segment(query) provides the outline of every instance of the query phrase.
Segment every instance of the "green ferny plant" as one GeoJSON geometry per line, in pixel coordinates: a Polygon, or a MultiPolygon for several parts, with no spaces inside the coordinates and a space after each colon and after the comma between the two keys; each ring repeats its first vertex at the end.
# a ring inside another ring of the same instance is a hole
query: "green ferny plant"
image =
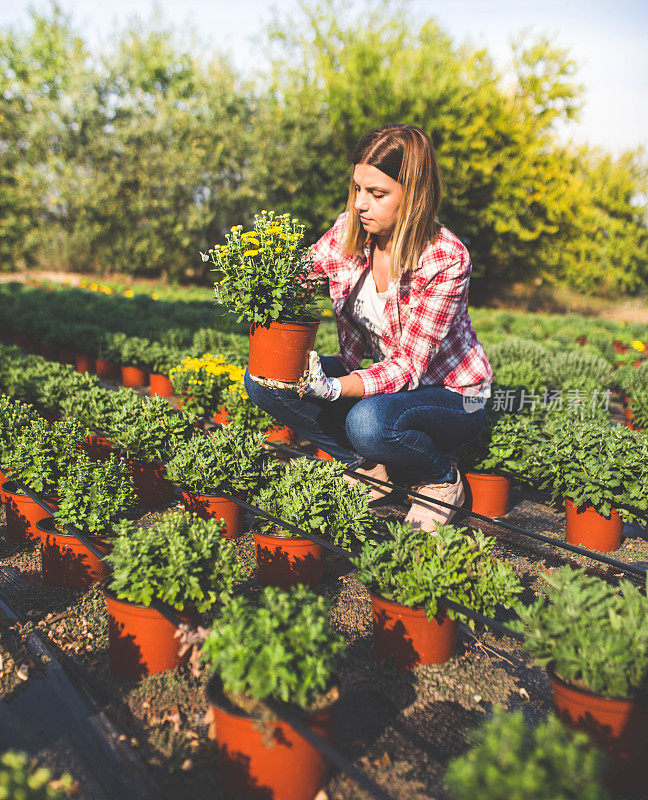
{"type": "Polygon", "coordinates": [[[603,696],[625,698],[648,694],[648,599],[628,581],[621,581],[618,590],[600,579],[586,575],[583,568],[574,570],[567,566],[543,577],[550,586],[547,592],[527,608],[519,604],[516,609],[519,619],[510,626],[524,633],[526,647],[540,666],[550,668],[566,682],[603,696]]]}
{"type": "Polygon", "coordinates": [[[37,766],[34,760],[25,753],[19,751],[9,750],[0,755],[0,800],[61,800],[68,796],[68,791],[72,789],[73,783],[72,777],[66,773],[56,780],[49,769],[37,766]]]}
{"type": "Polygon", "coordinates": [[[612,800],[603,783],[607,762],[603,754],[592,746],[587,734],[569,729],[552,715],[532,729],[525,722],[521,710],[510,714],[501,709],[496,709],[492,717],[476,733],[477,745],[449,763],[445,778],[452,798],[456,800],[554,800],[612,800]]]}
{"type": "MultiPolygon", "coordinates": [[[[359,571],[357,577],[370,591],[386,599],[408,607],[422,607],[431,621],[443,606],[443,598],[447,598],[487,616],[493,616],[498,604],[508,607],[514,606],[521,587],[512,567],[492,557],[495,541],[494,537],[487,537],[479,530],[474,533],[465,528],[437,524],[437,536],[403,523],[388,523],[389,539],[379,542],[372,540],[366,541],[358,557],[352,560],[359,571]]],[[[466,622],[474,631],[474,620],[448,608],[448,617],[466,622]]]]}
{"type": "Polygon", "coordinates": [[[201,613],[229,599],[235,582],[243,578],[243,566],[237,558],[233,542],[222,537],[226,528],[223,520],[212,519],[204,520],[187,513],[169,513],[152,527],[142,528],[129,521],[123,521],[116,526],[113,550],[106,560],[112,565],[113,573],[109,588],[120,599],[149,606],[156,599],[180,611],[192,605],[201,613]]]}
{"type": "Polygon", "coordinates": [[[305,710],[332,687],[336,676],[336,657],[345,647],[344,638],[329,627],[329,602],[300,585],[288,592],[269,586],[261,592],[258,607],[247,598],[235,597],[219,609],[201,650],[201,657],[221,678],[226,692],[236,695],[246,695],[259,701],[268,700],[291,703],[305,710]]]}

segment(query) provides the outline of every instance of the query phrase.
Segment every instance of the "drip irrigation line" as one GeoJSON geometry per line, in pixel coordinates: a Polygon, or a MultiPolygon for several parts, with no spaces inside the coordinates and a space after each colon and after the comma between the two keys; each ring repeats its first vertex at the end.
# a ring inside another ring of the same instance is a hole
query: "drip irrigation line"
{"type": "MultiPolygon", "coordinates": [[[[608,565],[624,572],[629,572],[640,577],[645,580],[648,574],[645,568],[637,567],[580,546],[561,541],[496,518],[491,518],[482,514],[427,496],[394,483],[363,474],[345,467],[344,472],[362,481],[401,492],[411,497],[449,509],[461,512],[476,519],[538,541],[551,546],[577,554],[608,565]]],[[[307,458],[311,460],[321,460],[314,457],[277,443],[268,442],[270,446],[291,456],[307,458]]]]}

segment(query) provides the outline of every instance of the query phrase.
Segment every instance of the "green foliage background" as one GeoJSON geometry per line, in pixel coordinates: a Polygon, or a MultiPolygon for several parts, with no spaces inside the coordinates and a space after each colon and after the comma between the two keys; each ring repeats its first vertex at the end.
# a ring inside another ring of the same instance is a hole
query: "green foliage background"
{"type": "Polygon", "coordinates": [[[469,246],[473,262],[473,288],[491,290],[504,281],[541,279],[587,292],[637,293],[648,280],[648,165],[642,148],[614,157],[602,150],[559,143],[556,126],[578,116],[582,95],[573,61],[546,38],[521,35],[512,48],[513,75],[500,73],[487,51],[455,44],[433,19],[416,20],[402,0],[382,0],[370,12],[348,10],[340,0],[302,0],[299,12],[278,13],[262,33],[260,45],[266,47],[268,69],[245,79],[225,57],[194,38],[180,37],[158,21],[134,23],[110,37],[111,46],[94,53],[56,4],[44,16],[34,12],[29,30],[0,29],[0,226],[0,270],[31,267],[209,281],[209,273],[198,252],[215,244],[234,223],[248,224],[263,207],[298,215],[314,241],[344,208],[349,175],[349,154],[361,133],[394,120],[418,124],[433,137],[446,193],[439,218],[469,246]]]}

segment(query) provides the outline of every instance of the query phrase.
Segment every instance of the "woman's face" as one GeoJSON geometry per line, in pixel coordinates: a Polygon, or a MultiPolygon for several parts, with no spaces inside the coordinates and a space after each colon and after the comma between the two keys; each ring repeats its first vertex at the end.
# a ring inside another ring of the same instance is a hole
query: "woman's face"
{"type": "Polygon", "coordinates": [[[377,236],[391,236],[396,222],[399,206],[402,195],[402,185],[374,166],[363,163],[355,164],[353,175],[356,191],[354,207],[359,214],[361,223],[366,231],[377,236]]]}

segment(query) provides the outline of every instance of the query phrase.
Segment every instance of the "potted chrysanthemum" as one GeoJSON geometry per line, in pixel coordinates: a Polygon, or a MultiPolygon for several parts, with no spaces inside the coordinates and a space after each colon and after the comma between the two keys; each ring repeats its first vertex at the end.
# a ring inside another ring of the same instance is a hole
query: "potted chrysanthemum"
{"type": "Polygon", "coordinates": [[[306,369],[308,355],[313,346],[319,321],[313,316],[317,281],[309,276],[309,261],[306,248],[302,246],[304,227],[288,214],[276,215],[272,212],[263,211],[254,217],[253,229],[245,231],[241,225],[235,225],[226,236],[226,244],[215,246],[202,255],[203,260],[213,262],[216,274],[215,297],[219,304],[233,308],[237,312],[239,321],[246,318],[250,324],[249,371],[252,376],[286,382],[296,382],[306,369]]]}

